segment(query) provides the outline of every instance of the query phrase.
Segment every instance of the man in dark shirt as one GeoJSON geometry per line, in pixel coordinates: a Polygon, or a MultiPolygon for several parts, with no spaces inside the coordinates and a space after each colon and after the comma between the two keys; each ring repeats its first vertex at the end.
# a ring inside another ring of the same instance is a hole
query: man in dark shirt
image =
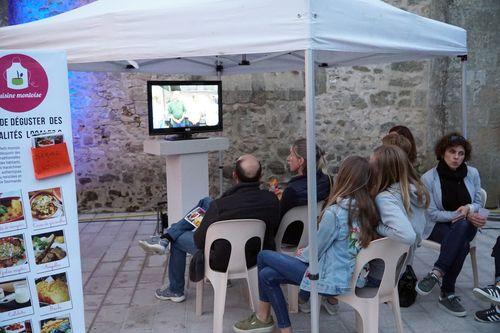
{"type": "MultiPolygon", "coordinates": [[[[274,238],[279,222],[279,204],[275,195],[268,191],[259,189],[261,172],[260,162],[253,155],[242,155],[237,161],[232,175],[236,184],[218,199],[211,201],[200,225],[196,231],[188,230],[188,226],[181,221],[169,228],[165,236],[171,244],[168,272],[169,278],[169,287],[157,289],[155,294],[158,299],[179,302],[185,301],[184,289],[185,279],[186,253],[194,254],[198,249],[204,249],[207,230],[212,223],[223,220],[238,219],[258,219],[266,222],[266,230],[263,245],[264,249],[275,250],[274,238]]],[[[226,271],[231,249],[225,240],[218,240],[212,246],[209,259],[211,268],[220,271],[226,271]]],[[[256,262],[256,257],[260,247],[259,242],[252,239],[246,245],[246,258],[248,266],[253,266],[256,262]]]]}

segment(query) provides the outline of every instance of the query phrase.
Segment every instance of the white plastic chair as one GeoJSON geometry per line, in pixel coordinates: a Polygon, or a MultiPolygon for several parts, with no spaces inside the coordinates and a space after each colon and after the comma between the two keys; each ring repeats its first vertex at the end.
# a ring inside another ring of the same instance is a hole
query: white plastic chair
{"type": "MultiPolygon", "coordinates": [[[[473,275],[473,287],[475,288],[479,286],[479,282],[478,271],[476,251],[477,249],[475,238],[469,243],[470,248],[469,253],[471,259],[471,263],[473,275]]],[[[423,240],[421,244],[424,247],[433,249],[437,251],[441,251],[441,247],[440,243],[429,240],[423,240]]],[[[480,189],[481,193],[482,206],[484,207],[486,203],[487,199],[487,193],[484,189],[480,189]]]]}
{"type": "Polygon", "coordinates": [[[406,259],[409,246],[395,241],[388,238],[384,238],[372,241],[368,247],[360,251],[357,257],[355,271],[351,283],[352,293],[335,297],[340,301],[344,302],[352,307],[356,310],[356,324],[357,332],[370,333],[378,333],[379,319],[379,304],[385,302],[390,303],[394,314],[397,332],[402,333],[403,331],[398,292],[397,286],[401,270],[406,259]],[[384,272],[381,283],[379,288],[356,288],[356,284],[358,276],[365,265],[373,259],[381,259],[384,263],[384,272]]]}
{"type": "MultiPolygon", "coordinates": [[[[249,291],[251,307],[255,311],[257,306],[258,298],[258,277],[257,266],[247,268],[245,253],[245,245],[249,239],[256,237],[260,239],[262,249],[266,227],[263,221],[255,219],[239,219],[235,220],[226,220],[213,223],[208,229],[206,236],[204,252],[205,260],[205,278],[211,282],[214,290],[214,305],[213,333],[222,333],[227,284],[227,279],[246,279],[249,291]],[[213,242],[220,239],[227,240],[231,245],[231,254],[226,273],[212,270],[209,264],[210,248],[213,242]]],[[[203,289],[204,281],[202,280],[196,284],[196,314],[201,316],[203,304],[203,289]]]]}
{"type": "MultiPolygon", "coordinates": [[[[286,212],[281,221],[275,238],[276,248],[278,252],[293,256],[298,248],[307,247],[309,238],[308,217],[308,205],[294,207],[286,212]],[[300,221],[303,225],[303,230],[297,247],[284,247],[282,243],[283,237],[287,228],[294,222],[300,221]]],[[[294,285],[287,285],[287,289],[289,310],[290,313],[298,313],[298,297],[299,287],[294,285]]],[[[323,201],[317,203],[318,211],[318,215],[321,211],[323,201]]]]}

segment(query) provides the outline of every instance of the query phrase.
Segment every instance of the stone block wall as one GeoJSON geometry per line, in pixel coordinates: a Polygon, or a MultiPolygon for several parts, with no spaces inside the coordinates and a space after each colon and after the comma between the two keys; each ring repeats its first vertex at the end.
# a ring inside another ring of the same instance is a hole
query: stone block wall
{"type": "MultiPolygon", "coordinates": [[[[435,164],[432,152],[434,141],[444,133],[461,127],[460,87],[461,79],[460,62],[454,58],[438,60],[322,69],[317,69],[316,90],[317,120],[317,142],[326,150],[329,169],[335,172],[341,160],[350,154],[369,155],[389,128],[397,124],[404,124],[412,129],[418,144],[418,168],[421,173],[435,164]]],[[[163,76],[141,74],[89,73],[71,72],[70,81],[78,200],[80,212],[149,211],[167,190],[164,158],[143,154],[142,141],[148,138],[147,119],[146,82],[152,79],[214,79],[213,77],[163,76]]],[[[297,138],[305,135],[304,72],[244,75],[223,77],[224,131],[219,134],[230,138],[230,148],[224,155],[224,189],[230,187],[230,173],[234,160],[242,153],[253,153],[263,161],[265,179],[276,176],[283,183],[290,177],[286,170],[285,160],[291,143],[297,138]]],[[[500,192],[499,183],[493,169],[499,164],[500,124],[498,105],[499,77],[499,2],[495,0],[394,0],[386,2],[415,13],[465,27],[469,32],[468,90],[469,96],[469,134],[474,146],[473,164],[480,169],[484,186],[490,194],[489,206],[496,205],[500,192]]],[[[209,158],[211,194],[218,195],[218,162],[216,153],[210,153],[209,158]]],[[[79,0],[79,5],[91,1],[79,0]]]]}

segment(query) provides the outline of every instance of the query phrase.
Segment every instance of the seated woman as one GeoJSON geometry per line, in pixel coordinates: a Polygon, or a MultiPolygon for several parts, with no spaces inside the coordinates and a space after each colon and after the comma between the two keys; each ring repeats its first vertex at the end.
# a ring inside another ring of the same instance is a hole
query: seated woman
{"type": "MultiPolygon", "coordinates": [[[[287,164],[290,172],[296,176],[292,177],[289,182],[282,195],[280,202],[280,217],[282,218],[287,211],[297,206],[307,205],[308,201],[307,196],[307,150],[306,139],[302,138],[295,141],[290,148],[290,153],[287,158],[287,164]]],[[[316,170],[317,198],[318,202],[326,199],[330,193],[331,182],[325,171],[326,167],[326,161],[324,155],[324,151],[316,145],[316,170]]],[[[302,223],[297,222],[290,225],[284,235],[282,242],[287,244],[298,245],[303,229],[302,223]]]]}
{"type": "Polygon", "coordinates": [[[423,175],[422,180],[430,193],[430,204],[427,211],[428,225],[432,231],[428,239],[442,244],[438,260],[434,264],[433,269],[416,285],[416,291],[423,296],[430,293],[434,286],[442,280],[439,304],[444,310],[456,316],[466,316],[466,311],[455,294],[455,283],[469,250],[469,243],[474,238],[478,228],[484,226],[486,219],[477,214],[478,210],[482,206],[480,190],[481,184],[478,170],[466,164],[465,161],[469,160],[471,152],[471,144],[459,133],[453,132],[442,137],[435,146],[435,154],[438,164],[423,175]]]}
{"type": "MultiPolygon", "coordinates": [[[[369,165],[366,159],[356,156],[350,156],[342,163],[327,203],[327,207],[322,213],[317,233],[318,243],[318,265],[319,279],[316,284],[319,293],[326,296],[332,296],[344,294],[351,292],[350,285],[355,266],[357,254],[362,247],[366,247],[376,236],[375,229],[378,218],[374,204],[371,198],[367,187],[370,175],[369,165]]],[[[234,332],[272,332],[274,328],[274,321],[270,313],[272,307],[277,317],[277,324],[282,333],[292,331],[286,303],[280,285],[285,284],[300,285],[302,290],[310,291],[310,282],[308,276],[309,251],[307,247],[297,251],[296,257],[290,256],[272,251],[261,251],[258,256],[259,294],[260,299],[256,312],[246,319],[236,323],[233,327],[234,332]]]]}
{"type": "MultiPolygon", "coordinates": [[[[415,249],[420,244],[426,223],[425,216],[425,209],[430,201],[428,192],[411,165],[405,152],[399,147],[392,145],[384,145],[375,149],[370,158],[370,163],[373,174],[371,188],[371,192],[375,199],[376,206],[380,215],[380,222],[377,229],[379,234],[400,242],[411,245],[407,263],[411,263],[415,249]]],[[[370,272],[366,286],[373,287],[379,286],[383,272],[383,264],[376,260],[370,264],[370,272]]]]}

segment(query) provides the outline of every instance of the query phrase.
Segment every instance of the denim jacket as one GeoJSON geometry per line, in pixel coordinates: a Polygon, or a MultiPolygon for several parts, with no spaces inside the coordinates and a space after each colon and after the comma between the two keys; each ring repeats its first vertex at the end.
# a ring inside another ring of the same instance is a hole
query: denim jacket
{"type": "MultiPolygon", "coordinates": [[[[319,279],[317,282],[317,289],[320,294],[333,295],[340,295],[345,294],[351,291],[350,285],[356,262],[357,255],[361,247],[358,241],[359,229],[357,220],[352,220],[352,229],[349,231],[348,220],[348,211],[349,199],[344,199],[337,203],[327,208],[319,224],[319,228],[317,232],[318,250],[318,265],[319,279]]],[[[307,270],[301,282],[300,288],[304,290],[310,291],[310,281],[308,277],[309,270],[307,270]]],[[[305,247],[297,256],[298,259],[307,263],[309,260],[309,248],[305,247]]],[[[353,199],[352,205],[355,210],[355,202],[353,199]]]]}
{"type": "MultiPolygon", "coordinates": [[[[429,191],[430,197],[430,203],[426,213],[427,225],[423,236],[428,238],[436,222],[449,222],[457,216],[457,212],[445,211],[442,204],[441,182],[436,167],[434,167],[426,172],[421,178],[422,181],[429,191]]],[[[467,165],[467,176],[463,179],[472,200],[471,205],[471,212],[477,212],[483,204],[480,189],[481,191],[481,183],[479,173],[477,169],[467,165]]]]}

